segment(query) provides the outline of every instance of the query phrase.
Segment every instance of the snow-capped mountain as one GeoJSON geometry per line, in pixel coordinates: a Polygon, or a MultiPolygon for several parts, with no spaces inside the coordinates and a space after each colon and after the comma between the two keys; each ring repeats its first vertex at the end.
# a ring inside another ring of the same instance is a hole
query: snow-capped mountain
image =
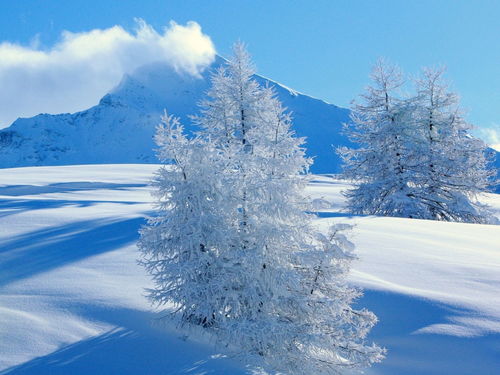
{"type": "MultiPolygon", "coordinates": [[[[153,135],[163,110],[180,117],[187,129],[193,129],[188,116],[197,113],[197,104],[208,87],[210,73],[224,61],[219,57],[214,64],[202,74],[201,78],[180,74],[166,64],[158,63],[142,67],[130,75],[126,75],[118,86],[100,100],[99,104],[87,110],[71,114],[61,114],[55,115],[41,114],[31,118],[20,118],[9,127],[0,131],[0,167],[112,163],[155,163],[153,135]]],[[[339,159],[335,154],[332,146],[345,145],[348,141],[341,134],[342,124],[348,120],[350,111],[297,92],[263,77],[256,76],[261,83],[274,86],[279,97],[293,114],[296,133],[307,138],[308,155],[316,157],[312,171],[316,173],[330,173],[339,171],[339,159]]]]}
{"type": "MultiPolygon", "coordinates": [[[[101,99],[97,105],[87,110],[71,114],[41,114],[31,118],[19,118],[10,127],[0,130],[0,168],[31,166],[114,163],[156,163],[153,136],[161,115],[165,108],[169,113],[180,117],[188,130],[194,130],[188,116],[197,113],[197,104],[208,88],[210,73],[225,61],[220,57],[198,78],[177,72],[167,64],[157,63],[141,67],[132,74],[124,76],[120,84],[101,99]]],[[[336,173],[340,171],[340,161],[333,148],[350,143],[342,133],[342,124],[349,120],[349,110],[297,92],[262,76],[255,76],[261,84],[274,86],[279,97],[287,108],[293,113],[294,127],[298,136],[306,137],[307,154],[314,157],[314,163],[311,169],[312,173],[336,173]]],[[[500,153],[490,150],[497,155],[495,166],[500,169],[500,153]]]]}

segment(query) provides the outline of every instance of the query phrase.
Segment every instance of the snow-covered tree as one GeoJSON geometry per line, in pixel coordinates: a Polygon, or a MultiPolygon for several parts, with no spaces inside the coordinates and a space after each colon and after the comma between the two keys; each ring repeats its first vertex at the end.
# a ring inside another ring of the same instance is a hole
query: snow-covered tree
{"type": "Polygon", "coordinates": [[[157,202],[158,214],[150,219],[148,225],[142,229],[139,245],[144,257],[142,264],[153,277],[156,287],[149,291],[151,299],[160,305],[175,301],[181,308],[181,320],[203,325],[211,325],[212,312],[204,310],[207,306],[199,304],[207,293],[206,287],[210,272],[215,272],[218,266],[217,257],[209,250],[213,243],[221,243],[226,237],[224,217],[221,213],[221,197],[214,182],[212,171],[206,166],[213,166],[215,160],[210,153],[210,148],[197,137],[191,140],[187,139],[177,118],[165,114],[162,118],[162,123],[158,126],[155,140],[159,147],[158,152],[159,159],[167,164],[158,170],[153,181],[154,193],[157,202]],[[219,227],[218,231],[212,231],[213,227],[219,227]]]}
{"type": "Polygon", "coordinates": [[[414,179],[413,167],[415,162],[415,138],[412,115],[414,104],[412,100],[401,99],[398,91],[405,82],[399,69],[379,59],[374,68],[371,75],[373,83],[361,97],[364,102],[353,104],[350,124],[346,126],[347,135],[359,147],[350,149],[345,147],[338,150],[344,161],[344,175],[355,183],[355,187],[347,192],[349,210],[356,214],[371,214],[410,217],[418,216],[418,204],[413,197],[414,179]]]}
{"type": "Polygon", "coordinates": [[[416,81],[417,91],[417,106],[414,112],[415,124],[415,131],[420,137],[414,147],[417,149],[419,158],[416,164],[415,173],[418,178],[417,184],[419,188],[415,193],[415,198],[422,204],[418,217],[439,220],[487,223],[491,219],[488,211],[477,200],[477,195],[487,191],[493,172],[488,169],[488,161],[486,157],[486,145],[480,140],[471,136],[470,131],[472,126],[465,121],[461,112],[457,95],[449,91],[448,86],[443,79],[444,69],[424,69],[420,78],[416,81]]]}
{"type": "Polygon", "coordinates": [[[339,149],[344,161],[344,176],[354,181],[354,188],[346,192],[349,210],[354,213],[467,222],[488,222],[492,220],[486,208],[477,201],[478,194],[486,191],[493,173],[487,169],[486,147],[483,142],[471,136],[470,131],[471,127],[464,119],[459,108],[457,95],[449,92],[442,78],[443,69],[424,69],[422,77],[416,81],[417,93],[412,97],[402,97],[397,91],[404,83],[399,69],[378,60],[372,74],[374,85],[367,88],[367,93],[362,96],[364,103],[354,105],[350,123],[346,128],[349,138],[359,145],[356,149],[343,148],[339,149]]]}
{"type": "Polygon", "coordinates": [[[309,208],[304,192],[308,180],[304,174],[311,162],[304,156],[303,139],[295,137],[291,127],[291,118],[270,88],[262,87],[253,79],[254,68],[242,43],[234,45],[234,57],[212,75],[212,85],[195,120],[201,129],[194,139],[188,141],[176,119],[166,116],[157,133],[160,157],[164,162],[173,161],[173,165],[163,167],[156,176],[155,183],[160,212],[142,231],[139,246],[143,255],[142,262],[155,281],[155,287],[149,294],[155,303],[171,306],[171,316],[184,327],[205,333],[228,351],[287,374],[340,374],[343,369],[365,367],[382,359],[384,351],[375,345],[365,345],[364,338],[377,319],[369,311],[352,309],[351,304],[360,292],[348,286],[345,279],[352,259],[352,245],[342,232],[349,228],[344,225],[335,225],[328,235],[321,235],[312,225],[312,215],[306,213],[309,208]]]}

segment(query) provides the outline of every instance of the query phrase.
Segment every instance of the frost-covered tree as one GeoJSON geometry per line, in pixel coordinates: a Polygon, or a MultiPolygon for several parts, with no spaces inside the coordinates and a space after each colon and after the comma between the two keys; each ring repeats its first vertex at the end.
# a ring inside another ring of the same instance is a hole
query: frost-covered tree
{"type": "Polygon", "coordinates": [[[204,326],[211,325],[214,318],[211,310],[203,299],[216,295],[215,291],[206,289],[216,276],[222,261],[210,250],[215,244],[222,245],[230,234],[224,222],[223,202],[211,168],[217,162],[206,142],[197,137],[191,140],[187,139],[177,118],[165,114],[157,130],[155,140],[159,147],[158,152],[159,159],[167,164],[158,170],[153,181],[153,192],[157,202],[158,214],[150,219],[147,226],[142,229],[139,245],[144,257],[142,263],[153,278],[156,287],[149,291],[151,300],[160,305],[174,303],[180,308],[177,312],[181,321],[204,326]]]}
{"type": "Polygon", "coordinates": [[[416,153],[412,113],[414,105],[413,100],[401,99],[398,91],[405,82],[399,69],[379,59],[370,75],[373,83],[361,97],[363,102],[354,104],[351,114],[351,121],[346,127],[347,136],[359,147],[349,149],[345,147],[338,150],[343,159],[345,177],[356,183],[354,188],[346,192],[349,210],[356,214],[371,214],[410,217],[418,216],[418,203],[414,198],[414,168],[416,153]]]}
{"type": "Polygon", "coordinates": [[[465,121],[460,109],[458,96],[454,93],[450,92],[446,83],[443,79],[444,69],[424,69],[421,76],[416,82],[417,90],[416,105],[414,113],[415,132],[420,135],[418,142],[414,146],[419,157],[415,169],[415,173],[418,178],[416,184],[418,188],[414,197],[420,204],[419,217],[429,219],[483,223],[490,221],[490,215],[483,205],[477,201],[478,194],[486,192],[490,183],[493,172],[488,169],[488,161],[486,157],[486,145],[480,140],[471,136],[470,131],[472,126],[465,121]]]}
{"type": "Polygon", "coordinates": [[[471,125],[464,120],[459,107],[457,95],[448,91],[448,87],[442,78],[443,69],[424,69],[422,77],[416,81],[417,93],[412,97],[403,98],[397,91],[403,84],[402,76],[398,69],[379,60],[373,70],[372,77],[373,83],[362,96],[363,104],[354,104],[350,124],[346,127],[348,136],[357,144],[357,148],[343,148],[339,149],[344,161],[344,176],[354,181],[354,187],[345,193],[348,199],[348,207],[353,213],[441,220],[485,223],[493,220],[485,207],[477,201],[477,196],[487,190],[492,174],[487,168],[486,147],[483,142],[470,135],[471,125]]]}
{"type": "Polygon", "coordinates": [[[156,287],[149,293],[153,302],[171,307],[171,317],[187,329],[203,332],[229,352],[286,374],[341,374],[343,369],[364,367],[383,359],[383,350],[376,346],[364,344],[365,337],[377,318],[367,310],[354,310],[351,305],[360,292],[347,285],[346,278],[353,255],[352,246],[343,233],[348,227],[340,224],[333,227],[328,235],[321,235],[312,225],[312,215],[306,213],[309,208],[304,192],[308,180],[304,174],[311,162],[304,156],[303,139],[295,137],[291,127],[291,118],[270,88],[262,87],[253,79],[254,68],[242,43],[234,45],[234,57],[212,75],[212,85],[195,120],[201,129],[194,139],[187,140],[177,120],[166,115],[156,137],[161,161],[174,163],[160,169],[155,180],[159,212],[142,231],[139,246],[143,255],[142,262],[153,277],[156,287]]]}

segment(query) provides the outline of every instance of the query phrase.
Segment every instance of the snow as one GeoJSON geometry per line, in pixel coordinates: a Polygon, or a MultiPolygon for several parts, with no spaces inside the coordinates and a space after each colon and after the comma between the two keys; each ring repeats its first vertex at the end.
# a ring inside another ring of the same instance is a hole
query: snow
{"type": "MultiPolygon", "coordinates": [[[[30,166],[117,163],[155,163],[153,135],[165,108],[169,113],[181,118],[188,131],[195,130],[188,117],[198,112],[197,105],[208,88],[210,75],[224,60],[218,56],[214,63],[198,78],[177,72],[166,63],[153,63],[141,67],[131,74],[124,76],[120,84],[101,99],[98,105],[83,111],[72,114],[42,114],[29,118],[20,118],[7,128],[0,130],[0,168],[30,166]]],[[[349,110],[307,96],[260,76],[254,76],[261,84],[274,86],[280,99],[293,114],[296,134],[308,137],[308,152],[310,156],[317,156],[314,168],[316,172],[338,171],[339,159],[333,152],[332,145],[345,145],[350,143],[340,132],[343,124],[349,117],[349,110]]]]}
{"type": "MultiPolygon", "coordinates": [[[[195,129],[189,120],[189,116],[198,113],[197,105],[208,88],[210,74],[225,60],[218,55],[213,64],[198,78],[176,72],[169,64],[155,63],[142,66],[132,73],[125,75],[119,85],[101,99],[98,105],[77,113],[52,115],[42,114],[29,118],[20,118],[8,127],[0,130],[0,168],[35,166],[117,163],[155,163],[153,135],[165,108],[172,114],[181,118],[188,131],[195,129]]],[[[350,111],[298,92],[282,84],[256,74],[256,79],[260,84],[274,86],[279,98],[292,114],[297,135],[306,138],[307,155],[315,158],[312,173],[336,173],[340,171],[340,159],[334,152],[334,148],[353,145],[342,132],[342,124],[348,122],[350,111]]],[[[500,169],[500,153],[490,149],[492,154],[497,156],[494,167],[500,169]]]]}
{"type": "MultiPolygon", "coordinates": [[[[137,263],[137,230],[152,207],[147,184],[157,166],[120,164],[0,169],[0,374],[87,374],[91,373],[144,374],[245,374],[244,367],[203,344],[185,340],[180,334],[155,322],[159,312],[151,308],[142,289],[151,285],[144,271],[137,263]]],[[[334,222],[348,222],[356,225],[351,235],[358,257],[352,272],[352,282],[365,288],[365,295],[358,303],[376,313],[380,320],[368,338],[388,348],[387,360],[365,372],[372,375],[411,374],[493,375],[498,373],[500,366],[500,297],[500,226],[451,223],[396,218],[352,217],[342,212],[343,201],[340,191],[348,185],[326,176],[315,176],[309,188],[312,199],[323,199],[317,224],[322,229],[334,222]]],[[[490,194],[482,199],[493,207],[500,218],[500,195],[490,194]]]]}

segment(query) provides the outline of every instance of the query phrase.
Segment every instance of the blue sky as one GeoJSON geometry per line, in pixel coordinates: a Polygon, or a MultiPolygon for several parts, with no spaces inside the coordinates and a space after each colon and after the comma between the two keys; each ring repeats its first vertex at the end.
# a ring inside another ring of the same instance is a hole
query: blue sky
{"type": "Polygon", "coordinates": [[[210,37],[219,53],[227,56],[232,43],[238,39],[246,41],[260,73],[297,90],[342,106],[348,106],[368,82],[370,67],[378,57],[383,56],[396,63],[408,74],[417,74],[421,66],[443,64],[448,67],[447,77],[452,81],[454,89],[461,95],[463,105],[469,112],[468,119],[479,126],[499,130],[500,116],[500,1],[471,0],[397,1],[270,0],[196,1],[190,0],[168,1],[149,0],[137,1],[127,0],[17,1],[1,0],[0,5],[0,40],[41,49],[48,49],[61,38],[61,31],[83,32],[119,25],[129,31],[136,26],[134,18],[141,18],[160,31],[171,19],[182,25],[191,19],[200,24],[204,33],[210,37]]]}

